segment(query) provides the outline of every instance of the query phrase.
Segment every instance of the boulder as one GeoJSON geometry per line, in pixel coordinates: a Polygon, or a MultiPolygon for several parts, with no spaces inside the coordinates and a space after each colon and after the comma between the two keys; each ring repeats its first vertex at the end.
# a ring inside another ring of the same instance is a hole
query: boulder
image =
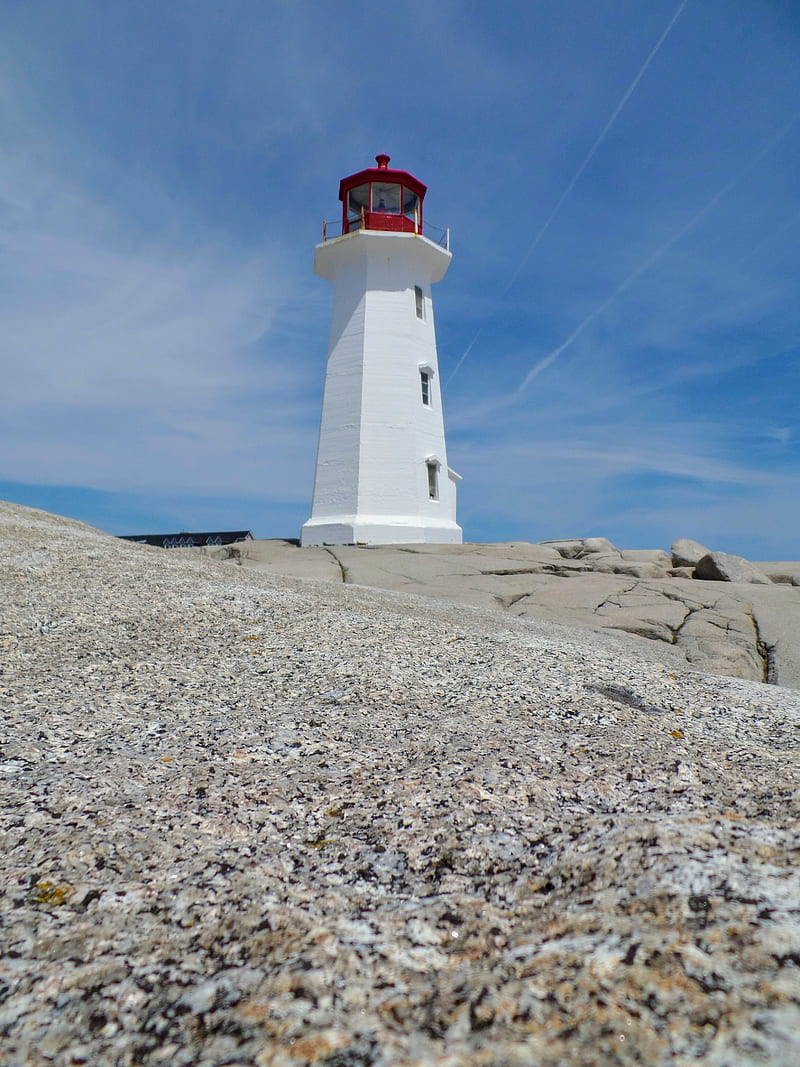
{"type": "Polygon", "coordinates": [[[601,537],[592,537],[590,538],[541,542],[541,544],[554,548],[564,559],[582,559],[588,555],[603,554],[612,554],[619,556],[619,551],[608,539],[601,537]]]}
{"type": "Polygon", "coordinates": [[[563,559],[577,559],[583,551],[584,543],[582,539],[573,539],[571,540],[562,540],[541,542],[542,546],[550,547],[556,550],[563,559]]]}
{"type": "Polygon", "coordinates": [[[619,551],[607,538],[601,537],[590,537],[583,540],[584,554],[605,554],[610,553],[619,555],[619,551]]]}
{"type": "Polygon", "coordinates": [[[651,550],[643,549],[641,550],[622,550],[621,555],[623,560],[644,563],[653,563],[665,570],[673,566],[673,562],[670,554],[661,549],[653,549],[651,550]]]}
{"type": "Polygon", "coordinates": [[[767,585],[771,584],[770,579],[752,563],[742,557],[722,552],[710,552],[703,556],[698,562],[695,569],[694,577],[701,580],[722,581],[740,584],[748,584],[767,585]]]}
{"type": "Polygon", "coordinates": [[[600,573],[613,574],[643,579],[652,579],[663,578],[666,572],[665,568],[654,562],[627,560],[618,556],[614,557],[604,556],[588,559],[592,569],[600,573]]]}
{"type": "Polygon", "coordinates": [[[709,549],[695,540],[685,538],[681,538],[674,541],[670,547],[673,567],[695,567],[699,560],[710,553],[709,549]]]}
{"type": "MultiPolygon", "coordinates": [[[[667,553],[661,550],[626,550],[621,552],[606,538],[597,537],[585,539],[544,543],[550,548],[554,548],[560,555],[563,561],[562,566],[573,568],[578,564],[582,571],[589,570],[604,574],[612,574],[645,579],[663,578],[671,564],[671,559],[667,553]]],[[[563,573],[560,568],[553,568],[554,573],[563,573]]]]}
{"type": "Polygon", "coordinates": [[[794,586],[800,586],[800,563],[796,562],[780,562],[770,561],[768,562],[759,562],[755,564],[762,572],[768,576],[773,583],[794,586]]]}

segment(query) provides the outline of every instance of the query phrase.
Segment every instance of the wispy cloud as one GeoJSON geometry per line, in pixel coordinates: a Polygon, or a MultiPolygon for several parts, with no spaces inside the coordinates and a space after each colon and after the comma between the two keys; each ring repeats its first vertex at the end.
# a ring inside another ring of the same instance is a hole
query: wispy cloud
{"type": "MultiPolygon", "coordinates": [[[[23,138],[19,121],[14,150],[0,159],[0,186],[3,190],[0,230],[0,274],[4,278],[2,359],[6,386],[0,398],[0,477],[24,481],[62,481],[99,487],[202,486],[208,490],[253,488],[258,478],[279,491],[297,494],[297,479],[281,475],[269,458],[294,448],[303,464],[311,466],[316,384],[288,357],[285,336],[279,348],[272,340],[287,295],[279,256],[225,241],[211,228],[204,234],[179,216],[169,226],[135,225],[113,202],[82,186],[78,177],[51,169],[38,147],[47,131],[33,126],[23,138]]],[[[5,107],[13,113],[13,100],[6,86],[5,107]]]]}
{"type": "Polygon", "coordinates": [[[695,229],[718,204],[727,195],[760,163],[763,158],[785,138],[796,125],[800,112],[798,112],[773,135],[746,164],[727,182],[684,224],[642,262],[635,267],[603,302],[595,308],[582,320],[562,343],[534,364],[513,394],[518,399],[534,379],[554,363],[596,319],[605,313],[611,305],[649,270],[676,244],[695,229]]]}
{"type": "MultiPolygon", "coordinates": [[[[532,255],[556,218],[562,207],[586,171],[598,150],[603,143],[667,38],[689,0],[681,0],[665,28],[641,65],[573,175],[562,190],[549,214],[538,229],[512,273],[499,299],[499,303],[505,300],[532,255]]],[[[481,328],[464,351],[447,378],[448,383],[454,378],[476,344],[482,332],[481,328]]],[[[550,364],[542,361],[541,370],[550,364]]]]}

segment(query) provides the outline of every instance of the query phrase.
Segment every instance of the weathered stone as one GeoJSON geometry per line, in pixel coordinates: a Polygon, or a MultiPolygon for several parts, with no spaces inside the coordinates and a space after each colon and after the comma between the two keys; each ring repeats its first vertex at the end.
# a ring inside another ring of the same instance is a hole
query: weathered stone
{"type": "Polygon", "coordinates": [[[665,574],[665,568],[655,562],[627,560],[620,557],[597,556],[599,557],[591,557],[591,563],[592,569],[600,573],[610,573],[639,578],[662,578],[665,574]]]}
{"type": "Polygon", "coordinates": [[[723,552],[711,552],[703,556],[698,562],[695,569],[694,577],[699,580],[731,582],[737,584],[751,584],[766,585],[770,584],[770,579],[752,563],[741,557],[723,552]]]}
{"type": "Polygon", "coordinates": [[[574,559],[579,557],[584,550],[584,543],[583,539],[568,539],[545,542],[541,542],[542,546],[550,547],[556,550],[561,557],[567,559],[574,559]]]}
{"type": "Polygon", "coordinates": [[[694,540],[686,538],[681,538],[672,542],[670,549],[672,564],[676,567],[695,567],[701,558],[708,554],[710,550],[705,546],[694,540]]]}
{"type": "MultiPolygon", "coordinates": [[[[687,582],[695,569],[661,566],[669,558],[655,550],[584,553],[585,540],[569,543],[582,558],[564,558],[554,546],[523,543],[365,547],[336,545],[327,549],[300,549],[290,542],[264,541],[249,542],[242,560],[244,567],[300,576],[324,576],[337,581],[448,599],[519,615],[629,634],[671,644],[675,655],[690,658],[696,668],[800,687],[800,635],[791,620],[800,618],[800,598],[789,583],[738,586],[716,583],[713,592],[704,592],[701,582],[687,582]],[[740,629],[737,620],[754,618],[756,590],[768,637],[760,633],[757,622],[740,629]],[[680,632],[682,621],[692,617],[712,628],[703,634],[693,628],[680,632]],[[721,654],[719,641],[735,644],[728,655],[721,654]]],[[[774,564],[779,574],[800,575],[800,563],[774,564]]],[[[189,557],[201,550],[186,550],[189,557]]],[[[763,566],[768,575],[773,564],[763,566]]]]}
{"type": "Polygon", "coordinates": [[[591,537],[593,538],[541,542],[540,544],[554,548],[564,559],[580,559],[593,554],[614,554],[619,555],[619,551],[608,539],[600,537],[591,537]]]}
{"type": "MultiPolygon", "coordinates": [[[[797,753],[800,697],[783,689],[687,670],[681,640],[700,666],[719,653],[727,670],[748,670],[750,632],[777,646],[796,630],[798,591],[790,586],[719,586],[675,578],[646,581],[588,571],[568,580],[519,566],[525,549],[464,551],[471,573],[441,573],[443,589],[510,599],[502,614],[451,603],[335,582],[279,577],[184,552],[149,551],[65,520],[9,505],[0,508],[0,578],[3,583],[0,914],[4,950],[0,963],[0,1056],[5,1064],[261,1065],[265,1067],[530,1064],[793,1064],[800,1061],[797,753]],[[656,640],[545,623],[535,613],[560,611],[605,626],[649,625],[656,640]]],[[[419,587],[429,590],[438,578],[433,567],[419,587]]]]}
{"type": "Polygon", "coordinates": [[[753,586],[747,591],[751,603],[758,646],[765,666],[765,680],[779,685],[800,689],[800,606],[797,588],[776,586],[769,587],[753,586]]]}
{"type": "Polygon", "coordinates": [[[208,1012],[212,1009],[217,999],[219,992],[218,984],[210,979],[192,988],[182,995],[178,1001],[178,1006],[182,1007],[196,1015],[208,1012]]]}
{"type": "Polygon", "coordinates": [[[399,1064],[648,1063],[750,1063],[794,1064],[800,1057],[795,957],[800,948],[795,822],[798,696],[779,689],[687,671],[679,647],[743,672],[762,599],[779,643],[798,594],[791,586],[748,587],[756,614],[745,611],[742,590],[674,579],[644,581],[587,570],[570,581],[520,565],[525,549],[442,555],[438,575],[425,554],[424,583],[509,598],[505,614],[337,583],[283,578],[181,552],[151,552],[41,513],[6,506],[0,513],[4,605],[2,774],[3,858],[0,874],[3,1063],[222,1065],[399,1064]],[[583,612],[599,627],[650,625],[649,638],[575,630],[512,613],[539,598],[541,610],[583,612]]]}
{"type": "Polygon", "coordinates": [[[584,539],[583,546],[585,554],[604,553],[619,553],[619,551],[608,539],[601,537],[592,537],[584,539]]]}
{"type": "Polygon", "coordinates": [[[236,543],[226,546],[197,548],[188,551],[205,555],[215,559],[246,567],[253,570],[290,576],[339,580],[341,576],[336,559],[323,547],[309,547],[299,553],[297,544],[285,540],[269,539],[236,543]]]}
{"type": "Polygon", "coordinates": [[[667,570],[667,575],[671,577],[691,579],[693,577],[694,567],[685,566],[680,566],[678,567],[672,567],[667,570]]]}
{"type": "Polygon", "coordinates": [[[770,561],[754,563],[773,583],[778,584],[800,586],[800,562],[782,562],[770,561]]]}
{"type": "Polygon", "coordinates": [[[624,560],[628,561],[654,563],[663,570],[667,570],[673,566],[671,555],[660,548],[654,550],[622,550],[620,554],[624,560]]]}
{"type": "Polygon", "coordinates": [[[718,603],[711,607],[698,609],[690,614],[680,628],[679,640],[688,662],[695,664],[701,669],[715,671],[733,676],[761,681],[767,681],[766,665],[758,644],[758,636],[752,614],[744,611],[736,602],[718,603]]]}

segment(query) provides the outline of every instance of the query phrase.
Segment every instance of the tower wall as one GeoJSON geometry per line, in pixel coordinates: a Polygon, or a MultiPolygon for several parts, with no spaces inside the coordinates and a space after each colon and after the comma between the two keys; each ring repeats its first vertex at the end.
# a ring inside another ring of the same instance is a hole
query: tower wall
{"type": "Polygon", "coordinates": [[[460,543],[462,539],[456,520],[455,480],[448,472],[430,285],[444,276],[451,254],[421,235],[362,230],[317,246],[314,269],[334,285],[334,301],[311,517],[302,530],[302,544],[435,542],[460,543]],[[435,464],[438,499],[430,499],[428,464],[435,464]],[[428,404],[423,402],[421,373],[428,374],[428,404]],[[423,318],[418,318],[416,286],[422,291],[423,318]]]}

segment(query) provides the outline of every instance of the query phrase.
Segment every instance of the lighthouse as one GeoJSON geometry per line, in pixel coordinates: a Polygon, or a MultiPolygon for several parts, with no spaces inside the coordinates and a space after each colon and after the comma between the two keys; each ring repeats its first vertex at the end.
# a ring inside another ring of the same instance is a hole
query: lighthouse
{"type": "Polygon", "coordinates": [[[342,212],[341,236],[329,237],[324,226],[322,242],[315,248],[314,271],[333,285],[333,306],[311,515],[302,528],[301,545],[354,544],[462,543],[462,532],[456,521],[456,484],[460,477],[448,467],[431,293],[432,284],[442,279],[450,263],[449,238],[437,243],[423,232],[423,203],[427,187],[409,173],[389,168],[390,156],[377,155],[375,166],[342,179],[339,189],[342,212]]]}

